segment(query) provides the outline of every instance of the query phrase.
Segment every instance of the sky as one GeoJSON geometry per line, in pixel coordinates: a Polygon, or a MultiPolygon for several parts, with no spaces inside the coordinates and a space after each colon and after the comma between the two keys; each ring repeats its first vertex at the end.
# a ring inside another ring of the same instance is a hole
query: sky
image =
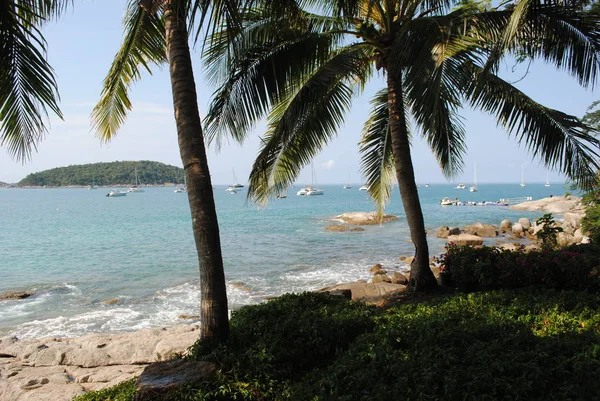
{"type": "MultiPolygon", "coordinates": [[[[0,148],[0,182],[17,182],[30,173],[67,165],[124,160],[151,160],[181,167],[174,120],[169,76],[166,68],[153,70],[153,75],[146,74],[131,90],[133,109],[118,135],[108,144],[101,143],[92,130],[89,116],[100,95],[102,83],[122,39],[122,18],[127,0],[75,0],[75,7],[58,21],[48,25],[43,31],[49,45],[49,61],[56,71],[64,120],[51,116],[49,132],[29,161],[24,164],[13,159],[5,149],[0,148]]],[[[467,153],[464,159],[464,172],[448,182],[423,139],[415,135],[412,152],[417,183],[472,183],[476,164],[478,183],[520,182],[522,165],[525,182],[544,182],[548,173],[551,182],[564,182],[564,177],[557,172],[549,171],[503,130],[497,127],[494,118],[475,110],[463,109],[460,113],[466,128],[467,153]]],[[[355,99],[353,106],[337,136],[313,160],[318,183],[361,183],[358,144],[363,123],[367,118],[370,97],[384,85],[383,77],[376,77],[362,96],[355,99]]],[[[584,89],[565,72],[543,64],[532,64],[526,77],[515,85],[539,103],[581,117],[590,104],[600,97],[597,90],[584,89]]],[[[239,181],[245,183],[259,147],[259,139],[264,130],[264,124],[259,124],[243,145],[232,142],[226,144],[218,151],[212,147],[207,151],[213,184],[231,184],[233,171],[239,181]]],[[[207,85],[201,61],[200,49],[195,49],[192,56],[195,67],[195,75],[201,116],[205,116],[214,88],[207,85]]],[[[505,79],[516,82],[527,70],[527,64],[517,66],[514,74],[512,62],[504,62],[505,79]]],[[[310,183],[311,177],[309,166],[300,175],[298,183],[310,183]]]]}

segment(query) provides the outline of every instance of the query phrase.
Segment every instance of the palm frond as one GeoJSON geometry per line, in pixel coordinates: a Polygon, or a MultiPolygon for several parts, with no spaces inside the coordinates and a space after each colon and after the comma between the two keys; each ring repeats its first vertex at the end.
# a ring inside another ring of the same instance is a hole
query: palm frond
{"type": "Polygon", "coordinates": [[[368,55],[368,49],[358,46],[350,46],[333,55],[329,61],[316,69],[304,83],[297,88],[291,86],[270,113],[268,130],[251,172],[248,196],[251,200],[265,203],[270,197],[284,190],[295,181],[298,174],[336,133],[350,107],[352,97],[360,92],[360,87],[372,73],[368,55]]]}
{"type": "Polygon", "coordinates": [[[141,78],[143,68],[151,74],[151,65],[159,66],[167,62],[164,24],[157,16],[150,14],[140,7],[137,0],[130,0],[124,20],[124,38],[121,48],[117,53],[109,71],[103,83],[103,88],[101,96],[91,115],[93,126],[100,138],[104,141],[110,141],[124,122],[128,113],[132,107],[129,95],[129,90],[132,84],[141,78]]]}
{"type": "Polygon", "coordinates": [[[379,218],[383,217],[383,211],[391,196],[392,186],[396,179],[389,126],[389,116],[388,95],[387,88],[377,92],[371,102],[371,110],[369,119],[365,123],[360,143],[361,165],[361,172],[369,189],[369,194],[377,206],[379,218]]]}
{"type": "Polygon", "coordinates": [[[464,94],[471,105],[495,116],[498,123],[516,137],[518,143],[525,145],[534,157],[539,157],[547,167],[560,171],[584,188],[588,188],[594,185],[596,173],[600,167],[599,161],[600,141],[594,136],[597,132],[574,116],[542,106],[508,83],[473,63],[464,62],[461,66],[465,87],[464,94]]]}
{"type": "Polygon", "coordinates": [[[46,43],[37,25],[40,11],[35,4],[24,4],[19,2],[5,1],[0,4],[0,146],[7,147],[9,153],[18,160],[26,161],[47,131],[48,110],[62,118],[58,103],[59,97],[54,72],[46,58],[46,43]]]}

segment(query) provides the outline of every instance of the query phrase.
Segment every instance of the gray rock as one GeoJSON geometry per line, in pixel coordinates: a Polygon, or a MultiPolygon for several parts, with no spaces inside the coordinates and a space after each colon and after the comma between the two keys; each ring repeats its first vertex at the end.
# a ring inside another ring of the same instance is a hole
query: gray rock
{"type": "Polygon", "coordinates": [[[350,289],[352,292],[352,300],[357,300],[369,303],[378,302],[384,295],[395,292],[404,291],[406,286],[399,284],[395,284],[383,282],[379,283],[363,283],[358,282],[354,283],[346,283],[328,287],[320,290],[317,292],[327,292],[339,289],[350,289]]]}
{"type": "Polygon", "coordinates": [[[454,243],[454,244],[463,246],[470,245],[482,245],[483,241],[484,240],[480,237],[475,235],[469,234],[462,234],[458,235],[448,236],[448,242],[454,243]]]}
{"type": "Polygon", "coordinates": [[[527,218],[521,218],[518,220],[518,224],[519,224],[523,227],[524,231],[528,230],[531,226],[531,223],[529,219],[527,218]]]}
{"type": "Polygon", "coordinates": [[[511,230],[512,228],[512,223],[510,220],[504,219],[500,224],[499,230],[502,232],[506,232],[511,230]]]}
{"type": "Polygon", "coordinates": [[[516,223],[512,225],[512,233],[517,236],[519,236],[523,234],[524,232],[524,228],[521,223],[516,223]]]}
{"type": "Polygon", "coordinates": [[[347,224],[356,225],[375,225],[399,219],[397,216],[389,215],[384,215],[380,218],[376,212],[348,212],[334,217],[335,220],[341,221],[347,224]]]}
{"type": "Polygon", "coordinates": [[[498,235],[498,231],[497,231],[495,226],[481,223],[480,221],[476,223],[465,227],[464,231],[468,234],[475,235],[482,237],[494,237],[498,235]]]}
{"type": "Polygon", "coordinates": [[[0,301],[3,300],[15,300],[24,299],[29,297],[35,293],[31,291],[7,291],[5,292],[0,293],[0,301]]]}
{"type": "Polygon", "coordinates": [[[574,235],[574,242],[577,243],[581,243],[583,239],[584,236],[582,231],[581,228],[579,228],[574,232],[573,237],[574,235]]]}
{"type": "Polygon", "coordinates": [[[213,376],[217,370],[216,364],[210,362],[200,361],[192,361],[181,359],[155,363],[146,367],[140,377],[137,384],[138,393],[137,398],[139,401],[160,399],[162,394],[181,386],[191,386],[213,376]]]}
{"type": "Polygon", "coordinates": [[[407,277],[403,274],[399,272],[395,272],[392,274],[391,281],[394,284],[398,284],[407,285],[409,281],[407,277]]]}

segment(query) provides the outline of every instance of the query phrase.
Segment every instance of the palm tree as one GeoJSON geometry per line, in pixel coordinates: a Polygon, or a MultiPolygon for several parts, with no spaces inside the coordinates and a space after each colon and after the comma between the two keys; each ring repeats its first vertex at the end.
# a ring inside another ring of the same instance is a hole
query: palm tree
{"type": "Polygon", "coordinates": [[[593,85],[599,71],[599,13],[585,13],[580,9],[557,2],[542,3],[531,0],[504,2],[502,8],[483,8],[477,3],[441,0],[337,0],[298,2],[267,2],[268,6],[245,13],[242,26],[216,33],[206,55],[210,78],[219,85],[209,112],[206,127],[208,138],[218,138],[227,133],[242,141],[255,121],[267,116],[268,127],[250,177],[249,197],[262,203],[294,182],[299,172],[335,135],[355,98],[378,71],[386,77],[385,86],[373,97],[371,114],[363,130],[361,168],[368,181],[371,194],[381,208],[391,191],[391,177],[397,180],[415,251],[409,284],[415,291],[435,287],[436,282],[429,267],[429,255],[423,217],[415,180],[410,148],[411,134],[418,133],[427,141],[446,176],[451,177],[461,171],[465,150],[465,130],[458,111],[463,104],[492,114],[499,124],[546,164],[585,186],[591,184],[596,169],[599,143],[579,119],[541,105],[500,77],[498,65],[503,56],[510,55],[544,61],[573,75],[583,87],[593,85]],[[408,127],[411,120],[416,124],[412,131],[408,127]]]}
{"type": "Polygon", "coordinates": [[[213,23],[219,25],[225,17],[231,22],[230,2],[224,1],[147,0],[130,0],[124,20],[125,30],[124,41],[114,60],[104,83],[102,95],[92,114],[94,125],[101,139],[107,141],[114,137],[132,106],[128,94],[131,84],[141,78],[142,68],[151,73],[151,66],[169,65],[174,109],[180,153],[185,172],[194,236],[199,260],[201,301],[201,320],[200,339],[207,342],[223,341],[229,334],[228,307],[218,222],[198,106],[189,46],[190,28],[199,14],[200,26],[206,17],[213,23]]]}
{"type": "Polygon", "coordinates": [[[45,22],[55,18],[65,11],[71,0],[6,0],[0,2],[0,146],[5,146],[10,154],[20,161],[26,161],[47,131],[47,118],[50,112],[62,118],[58,103],[58,90],[54,72],[46,58],[47,44],[42,34],[41,29],[45,22]]]}

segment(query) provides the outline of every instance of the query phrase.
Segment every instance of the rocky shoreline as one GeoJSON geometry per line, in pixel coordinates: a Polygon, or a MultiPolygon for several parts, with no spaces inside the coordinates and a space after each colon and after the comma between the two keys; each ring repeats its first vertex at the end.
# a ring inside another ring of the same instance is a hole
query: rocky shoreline
{"type": "Polygon", "coordinates": [[[145,329],[123,334],[92,334],[75,338],[44,338],[20,340],[14,337],[5,337],[0,339],[0,399],[4,401],[67,401],[78,395],[106,388],[140,375],[146,366],[150,363],[172,359],[175,355],[183,353],[199,338],[198,324],[161,328],[145,329]]]}

